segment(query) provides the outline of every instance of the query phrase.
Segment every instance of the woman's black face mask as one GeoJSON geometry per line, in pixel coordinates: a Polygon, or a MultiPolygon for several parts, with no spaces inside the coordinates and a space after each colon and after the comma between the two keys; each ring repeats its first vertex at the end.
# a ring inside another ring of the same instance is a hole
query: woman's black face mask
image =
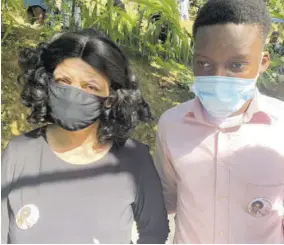
{"type": "Polygon", "coordinates": [[[49,98],[48,104],[51,111],[50,114],[56,124],[67,130],[71,131],[75,131],[83,129],[91,125],[98,119],[101,114],[103,104],[106,99],[105,97],[101,97],[91,94],[89,94],[77,88],[71,86],[60,84],[54,81],[50,81],[48,88],[49,98]]]}

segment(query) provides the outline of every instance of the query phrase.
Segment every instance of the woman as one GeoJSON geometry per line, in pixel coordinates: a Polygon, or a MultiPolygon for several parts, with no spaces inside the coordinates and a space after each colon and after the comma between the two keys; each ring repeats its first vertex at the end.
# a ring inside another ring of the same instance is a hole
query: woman
{"type": "Polygon", "coordinates": [[[151,117],[148,104],[144,101],[135,78],[130,72],[126,58],[115,44],[94,30],[83,30],[78,32],[61,34],[47,44],[41,44],[35,49],[26,49],[21,52],[19,60],[23,73],[19,78],[24,87],[21,97],[24,105],[32,110],[27,120],[32,123],[48,123],[47,125],[24,135],[12,138],[2,156],[2,243],[130,243],[133,220],[137,222],[139,236],[138,243],[165,243],[168,232],[168,224],[160,181],[153,165],[147,146],[129,138],[130,133],[140,121],[148,121],[151,117]]]}

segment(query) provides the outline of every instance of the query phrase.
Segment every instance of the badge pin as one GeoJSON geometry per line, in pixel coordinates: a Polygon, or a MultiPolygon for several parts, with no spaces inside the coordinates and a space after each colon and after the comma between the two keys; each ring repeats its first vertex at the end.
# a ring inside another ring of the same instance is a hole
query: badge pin
{"type": "Polygon", "coordinates": [[[271,202],[267,199],[263,198],[259,198],[255,199],[249,204],[248,209],[249,213],[254,217],[263,217],[269,214],[272,208],[271,202]]]}
{"type": "Polygon", "coordinates": [[[34,226],[38,220],[39,218],[39,211],[37,207],[33,204],[30,204],[23,206],[18,212],[16,216],[16,223],[19,229],[24,230],[26,230],[34,226]]]}
{"type": "Polygon", "coordinates": [[[98,239],[94,238],[93,239],[93,243],[96,244],[100,244],[100,241],[98,239]]]}

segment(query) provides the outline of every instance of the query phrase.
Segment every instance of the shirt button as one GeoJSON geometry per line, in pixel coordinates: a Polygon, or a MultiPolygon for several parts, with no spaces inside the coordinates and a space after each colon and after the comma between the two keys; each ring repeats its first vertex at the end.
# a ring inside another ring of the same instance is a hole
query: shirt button
{"type": "Polygon", "coordinates": [[[226,196],[220,196],[218,199],[219,201],[226,200],[229,198],[226,196]]]}
{"type": "Polygon", "coordinates": [[[222,231],[221,231],[217,234],[221,237],[223,237],[224,236],[224,232],[222,231]]]}

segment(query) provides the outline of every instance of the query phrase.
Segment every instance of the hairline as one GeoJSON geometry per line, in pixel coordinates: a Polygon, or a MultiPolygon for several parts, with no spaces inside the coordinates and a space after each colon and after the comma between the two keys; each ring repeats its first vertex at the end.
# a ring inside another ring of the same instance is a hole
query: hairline
{"type": "Polygon", "coordinates": [[[220,25],[228,25],[232,24],[236,25],[240,25],[255,26],[258,30],[259,36],[262,40],[263,47],[265,46],[268,35],[268,33],[265,33],[264,28],[261,24],[257,23],[239,23],[237,24],[233,22],[227,22],[229,23],[224,23],[208,24],[199,26],[196,28],[194,28],[193,39],[194,42],[196,42],[197,33],[200,28],[205,27],[220,25]]]}

